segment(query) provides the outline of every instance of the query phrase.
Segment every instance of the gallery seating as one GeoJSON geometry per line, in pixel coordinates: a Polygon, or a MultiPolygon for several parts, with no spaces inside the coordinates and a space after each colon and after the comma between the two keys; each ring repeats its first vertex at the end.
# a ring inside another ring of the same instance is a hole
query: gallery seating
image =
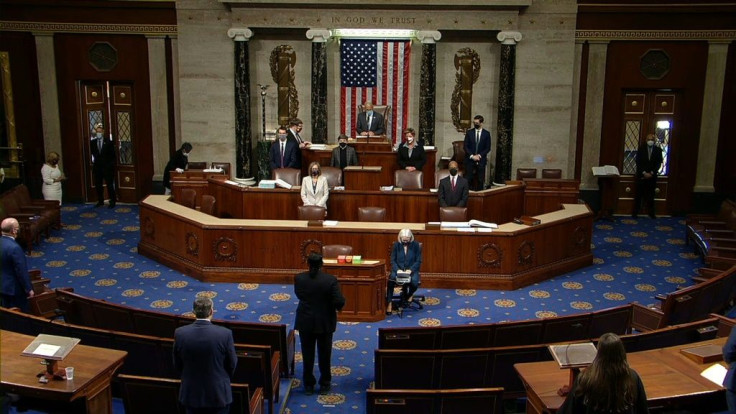
{"type": "Polygon", "coordinates": [[[343,186],[343,174],[342,169],[335,167],[325,166],[321,166],[321,174],[326,178],[328,183],[328,187],[331,189],[337,186],[343,186]]]}
{"type": "Polygon", "coordinates": [[[541,178],[546,179],[561,179],[562,177],[562,170],[560,169],[542,169],[541,176],[542,174],[541,178]]]}
{"type": "Polygon", "coordinates": [[[440,207],[440,212],[439,214],[441,222],[463,222],[467,221],[467,207],[440,207]]]}
{"type": "Polygon", "coordinates": [[[724,200],[716,214],[692,214],[687,216],[686,221],[686,242],[692,242],[695,246],[699,254],[704,258],[708,255],[712,244],[720,245],[719,242],[728,248],[728,243],[724,243],[730,240],[736,242],[734,238],[734,232],[736,232],[736,202],[729,200],[724,200]]]}
{"type": "Polygon", "coordinates": [[[327,214],[325,207],[311,206],[298,206],[298,220],[324,220],[327,214]]]}
{"type": "Polygon", "coordinates": [[[278,168],[273,170],[271,177],[274,181],[280,179],[284,181],[293,186],[301,186],[301,170],[294,168],[278,168]]]}
{"type": "Polygon", "coordinates": [[[503,388],[475,388],[471,389],[435,390],[378,389],[368,389],[366,393],[366,414],[416,413],[439,414],[471,413],[478,414],[499,414],[504,412],[502,404],[503,388]]]}
{"type": "Polygon", "coordinates": [[[18,204],[22,208],[34,209],[39,212],[41,216],[48,218],[50,225],[55,229],[61,229],[61,224],[60,203],[55,200],[46,200],[32,199],[28,187],[24,184],[20,184],[12,189],[17,195],[18,204]]]}
{"type": "Polygon", "coordinates": [[[399,188],[406,190],[418,190],[422,189],[423,185],[423,175],[422,171],[417,170],[413,171],[401,170],[397,170],[394,174],[394,185],[399,188]]]}
{"type": "Polygon", "coordinates": [[[358,207],[358,220],[362,222],[384,222],[386,215],[386,209],[382,207],[368,206],[370,207],[358,207]]]}
{"type": "Polygon", "coordinates": [[[29,254],[32,250],[33,244],[39,241],[42,235],[48,236],[52,227],[56,228],[60,227],[60,207],[58,202],[41,200],[31,200],[26,186],[22,184],[5,191],[0,196],[0,220],[10,217],[16,218],[19,223],[19,234],[17,240],[25,249],[29,254]]]}

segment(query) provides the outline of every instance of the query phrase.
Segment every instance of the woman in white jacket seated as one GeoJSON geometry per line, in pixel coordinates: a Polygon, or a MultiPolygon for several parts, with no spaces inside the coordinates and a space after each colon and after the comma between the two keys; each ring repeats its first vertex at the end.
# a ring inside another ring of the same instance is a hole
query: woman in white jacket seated
{"type": "Polygon", "coordinates": [[[307,206],[313,205],[326,208],[327,201],[329,196],[329,189],[326,177],[321,175],[321,168],[319,162],[312,162],[309,167],[309,176],[303,178],[301,189],[301,197],[304,205],[307,206]]]}

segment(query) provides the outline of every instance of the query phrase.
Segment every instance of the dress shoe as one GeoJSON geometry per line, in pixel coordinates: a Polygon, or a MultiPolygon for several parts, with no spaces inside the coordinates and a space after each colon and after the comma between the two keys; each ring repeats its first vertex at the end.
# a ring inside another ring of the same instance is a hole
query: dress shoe
{"type": "Polygon", "coordinates": [[[111,209],[115,208],[116,204],[114,203],[110,203],[108,207],[110,209],[111,209]]]}
{"type": "Polygon", "coordinates": [[[652,219],[656,219],[656,216],[654,214],[650,214],[649,217],[652,219]]]}
{"type": "Polygon", "coordinates": [[[308,395],[313,395],[314,391],[314,386],[305,386],[305,394],[308,395]]]}
{"type": "Polygon", "coordinates": [[[331,385],[320,385],[319,394],[320,395],[327,395],[331,389],[331,385]]]}
{"type": "Polygon", "coordinates": [[[103,202],[99,202],[97,203],[96,203],[94,207],[97,208],[103,206],[104,204],[103,202]]]}

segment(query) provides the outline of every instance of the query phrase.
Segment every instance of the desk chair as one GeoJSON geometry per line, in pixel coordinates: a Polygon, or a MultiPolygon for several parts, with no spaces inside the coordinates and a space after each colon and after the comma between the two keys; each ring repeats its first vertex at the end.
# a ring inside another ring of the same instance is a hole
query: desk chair
{"type": "Polygon", "coordinates": [[[218,216],[215,213],[216,200],[214,196],[210,195],[203,195],[202,197],[200,211],[203,213],[214,216],[218,216]]]}
{"type": "Polygon", "coordinates": [[[537,170],[536,168],[519,168],[518,167],[517,172],[516,180],[522,180],[528,178],[532,179],[536,178],[537,170]]]}
{"type": "Polygon", "coordinates": [[[365,222],[384,222],[386,214],[386,209],[382,207],[359,207],[358,212],[358,221],[365,222]]]}
{"type": "Polygon", "coordinates": [[[207,168],[207,163],[205,162],[188,162],[187,166],[187,170],[202,170],[207,168]]]}
{"type": "Polygon", "coordinates": [[[334,259],[341,255],[352,255],[352,246],[344,245],[324,245],[322,248],[322,252],[323,258],[334,259]]]}
{"type": "Polygon", "coordinates": [[[467,221],[467,207],[440,207],[440,211],[439,214],[441,222],[463,222],[467,221]]]}
{"type": "Polygon", "coordinates": [[[422,171],[417,170],[413,171],[401,170],[396,170],[394,174],[394,185],[397,187],[408,190],[418,190],[422,189],[423,185],[423,175],[422,171]]]}
{"type": "Polygon", "coordinates": [[[562,170],[560,169],[542,169],[542,178],[547,179],[561,179],[562,177],[562,170]]]}
{"type": "Polygon", "coordinates": [[[228,162],[213,162],[211,163],[211,167],[212,169],[216,169],[218,168],[223,170],[225,175],[229,178],[232,177],[231,174],[231,164],[228,162]]]}
{"type": "Polygon", "coordinates": [[[194,189],[186,188],[181,190],[181,199],[178,203],[184,206],[195,209],[196,205],[196,192],[194,189]]]}
{"type": "Polygon", "coordinates": [[[272,169],[272,174],[271,179],[275,180],[280,179],[288,183],[293,186],[301,186],[301,170],[293,168],[278,168],[273,170],[272,169]]]}
{"type": "Polygon", "coordinates": [[[343,181],[343,174],[341,169],[336,167],[323,166],[321,169],[322,174],[327,180],[329,188],[331,189],[337,186],[341,186],[343,181]]]}
{"type": "Polygon", "coordinates": [[[327,214],[326,208],[318,206],[311,205],[309,206],[298,206],[298,220],[324,220],[327,214]]]}

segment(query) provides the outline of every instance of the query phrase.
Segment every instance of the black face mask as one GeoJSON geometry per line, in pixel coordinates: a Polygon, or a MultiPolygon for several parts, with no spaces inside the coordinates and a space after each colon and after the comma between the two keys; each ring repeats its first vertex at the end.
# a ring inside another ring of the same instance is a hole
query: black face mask
{"type": "Polygon", "coordinates": [[[314,169],[311,173],[311,175],[315,177],[318,176],[319,176],[319,171],[315,170],[314,169]]]}
{"type": "Polygon", "coordinates": [[[402,241],[402,243],[404,246],[408,246],[410,243],[410,241],[402,241]]]}
{"type": "Polygon", "coordinates": [[[477,123],[475,124],[474,125],[475,129],[479,129],[481,128],[481,124],[477,123]]]}
{"type": "Polygon", "coordinates": [[[452,168],[450,169],[449,170],[449,171],[452,176],[456,176],[458,172],[457,168],[452,168]]]}
{"type": "Polygon", "coordinates": [[[345,149],[347,146],[347,144],[345,143],[340,143],[339,146],[341,149],[345,149]]]}

